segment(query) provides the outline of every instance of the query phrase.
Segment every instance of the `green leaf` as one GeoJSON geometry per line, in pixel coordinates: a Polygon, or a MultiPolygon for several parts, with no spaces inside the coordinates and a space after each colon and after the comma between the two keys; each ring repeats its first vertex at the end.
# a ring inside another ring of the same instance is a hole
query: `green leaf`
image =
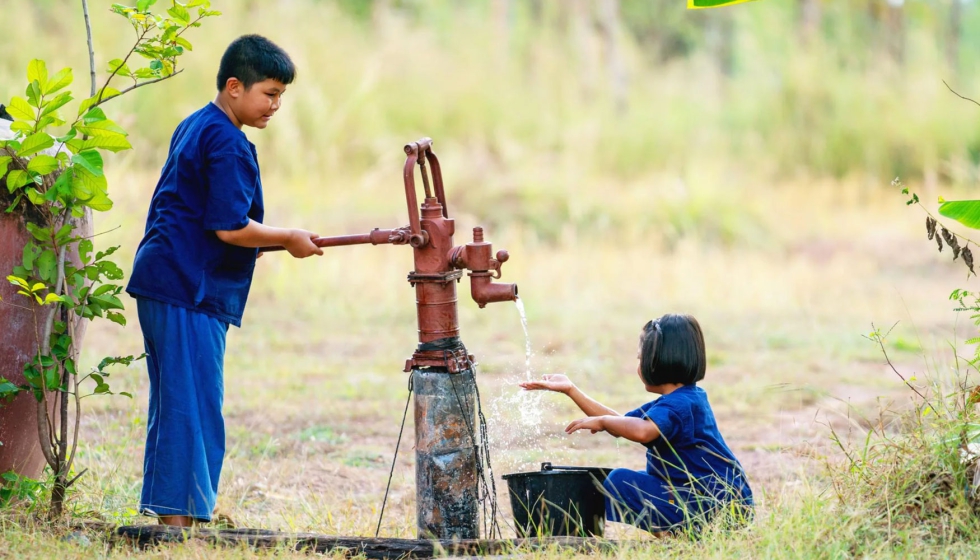
{"type": "Polygon", "coordinates": [[[35,239],[42,242],[47,242],[50,240],[51,230],[50,228],[43,228],[31,222],[27,222],[25,225],[26,229],[30,232],[35,239]]]}
{"type": "Polygon", "coordinates": [[[10,126],[11,130],[22,134],[26,136],[32,132],[33,132],[33,128],[31,124],[24,120],[14,121],[10,126]]]}
{"type": "Polygon", "coordinates": [[[44,204],[47,200],[44,195],[40,193],[37,189],[32,187],[28,187],[25,192],[29,201],[36,206],[40,206],[44,204]]]}
{"type": "Polygon", "coordinates": [[[103,168],[104,164],[103,159],[100,153],[94,149],[80,152],[71,157],[71,160],[74,164],[79,166],[92,175],[96,177],[102,177],[104,174],[103,168]]]}
{"type": "Polygon", "coordinates": [[[12,156],[0,156],[0,179],[6,174],[8,167],[12,160],[12,156]]]}
{"type": "Polygon", "coordinates": [[[939,208],[939,212],[942,216],[953,219],[964,225],[973,229],[980,229],[980,200],[961,200],[957,201],[945,201],[939,208]]]}
{"type": "Polygon", "coordinates": [[[16,190],[32,182],[30,175],[26,171],[20,170],[13,170],[8,173],[6,180],[8,190],[11,194],[16,190]]]}
{"type": "Polygon", "coordinates": [[[52,293],[48,293],[45,297],[41,305],[48,305],[55,302],[59,302],[64,301],[63,297],[52,293]]]}
{"type": "Polygon", "coordinates": [[[116,312],[107,312],[106,317],[109,320],[122,326],[126,326],[126,320],[125,316],[120,313],[116,312]]]}
{"type": "Polygon", "coordinates": [[[110,87],[106,87],[98,92],[93,96],[81,102],[78,112],[79,117],[80,116],[86,113],[92,106],[96,105],[98,99],[101,94],[102,98],[102,102],[103,102],[116,96],[120,95],[120,91],[110,87]]]}
{"type": "Polygon", "coordinates": [[[110,74],[113,73],[120,76],[129,77],[131,74],[130,70],[127,66],[122,59],[114,59],[109,61],[107,70],[110,74]]]}
{"type": "Polygon", "coordinates": [[[107,118],[103,110],[99,107],[95,107],[86,112],[82,119],[84,124],[88,125],[94,123],[107,120],[107,118]]]}
{"type": "Polygon", "coordinates": [[[63,68],[54,75],[44,84],[43,89],[45,95],[51,94],[71,84],[73,80],[72,72],[71,68],[63,68]]]}
{"type": "Polygon", "coordinates": [[[48,249],[42,252],[40,256],[36,259],[35,265],[38,271],[38,275],[41,279],[52,282],[56,280],[57,274],[57,257],[53,250],[48,249]]]}
{"type": "Polygon", "coordinates": [[[187,8],[179,4],[175,4],[173,7],[167,10],[167,13],[180,23],[186,26],[190,23],[191,16],[187,8]]]}
{"type": "Polygon", "coordinates": [[[61,245],[65,244],[68,240],[71,234],[74,226],[70,223],[68,223],[59,228],[55,235],[56,244],[61,245]]]}
{"type": "Polygon", "coordinates": [[[52,367],[44,371],[44,376],[47,387],[50,390],[59,386],[60,382],[57,369],[52,367]]]}
{"type": "Polygon", "coordinates": [[[99,271],[107,278],[111,280],[121,280],[124,276],[122,271],[113,261],[101,261],[99,264],[99,271]]]}
{"type": "Polygon", "coordinates": [[[97,192],[88,200],[83,203],[84,205],[89,207],[96,211],[107,211],[111,209],[113,205],[112,201],[109,198],[105,192],[97,192]]]}
{"type": "Polygon", "coordinates": [[[41,108],[41,99],[42,97],[40,83],[37,81],[31,81],[26,88],[25,93],[28,102],[30,106],[37,108],[41,108]]]}
{"type": "Polygon", "coordinates": [[[51,99],[45,106],[41,114],[42,117],[49,115],[53,113],[73,99],[71,92],[64,92],[51,99]]]}
{"type": "Polygon", "coordinates": [[[19,286],[25,289],[29,288],[26,279],[13,275],[7,275],[6,280],[11,284],[19,286]]]}
{"type": "Polygon", "coordinates": [[[109,294],[100,296],[90,295],[89,297],[90,305],[92,301],[98,303],[101,308],[106,310],[115,309],[124,309],[124,306],[119,298],[109,294]]]}
{"type": "Polygon", "coordinates": [[[186,50],[191,51],[193,50],[192,44],[186,39],[182,37],[176,37],[175,42],[186,50]]]}
{"type": "Polygon", "coordinates": [[[125,131],[112,121],[107,119],[76,127],[79,132],[90,136],[90,138],[79,145],[73,144],[77,148],[76,152],[91,148],[98,148],[116,152],[131,148],[132,146],[126,138],[127,134],[125,131]]]}
{"type": "Polygon", "coordinates": [[[73,174],[71,186],[71,193],[77,198],[84,202],[92,200],[96,195],[101,194],[105,195],[107,188],[107,182],[104,175],[95,175],[88,171],[84,166],[79,165],[73,168],[73,174]]]}
{"type": "Polygon", "coordinates": [[[22,199],[23,195],[19,193],[14,199],[12,203],[5,209],[5,213],[11,213],[15,209],[22,199]]]}
{"type": "Polygon", "coordinates": [[[18,150],[18,155],[22,157],[26,157],[54,146],[54,139],[46,133],[42,132],[38,132],[26,138],[22,143],[20,150],[18,150]]]}
{"type": "Polygon", "coordinates": [[[52,156],[44,154],[38,154],[28,162],[28,170],[41,175],[45,175],[58,169],[59,165],[58,160],[52,156]]]}
{"type": "Polygon", "coordinates": [[[31,82],[36,80],[41,83],[46,83],[48,80],[48,74],[45,62],[39,59],[34,59],[29,62],[27,72],[27,80],[31,82]]]}
{"type": "Polygon", "coordinates": [[[28,242],[24,247],[22,257],[22,264],[25,269],[33,269],[33,264],[35,259],[39,253],[39,251],[33,242],[28,242]]]}
{"type": "Polygon", "coordinates": [[[94,248],[93,242],[89,239],[81,239],[78,244],[78,249],[79,255],[83,264],[88,264],[91,260],[91,253],[94,248]]]}
{"type": "Polygon", "coordinates": [[[146,12],[149,8],[151,6],[157,1],[155,0],[138,0],[137,5],[137,10],[141,12],[146,12]]]}
{"type": "Polygon", "coordinates": [[[55,138],[56,142],[62,143],[66,143],[71,140],[75,138],[77,134],[77,129],[73,127],[63,136],[55,138]]]}
{"type": "Polygon", "coordinates": [[[16,120],[33,121],[37,114],[27,101],[19,97],[13,97],[10,102],[10,105],[6,107],[7,112],[16,120]]]}

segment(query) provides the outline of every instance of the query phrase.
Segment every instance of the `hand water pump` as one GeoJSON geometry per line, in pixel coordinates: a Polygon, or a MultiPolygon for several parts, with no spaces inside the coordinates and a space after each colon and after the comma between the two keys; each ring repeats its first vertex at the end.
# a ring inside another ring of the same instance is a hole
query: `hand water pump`
{"type": "Polygon", "coordinates": [[[488,303],[517,300],[517,284],[494,283],[501,275],[501,266],[510,256],[502,249],[493,256],[491,243],[485,242],[482,227],[473,228],[473,241],[461,246],[453,246],[454,221],[449,215],[439,161],[433,152],[431,139],[423,138],[404,147],[407,158],[402,170],[410,225],[394,229],[376,229],[366,234],[316,238],[313,243],[321,247],[363,244],[381,244],[410,245],[414,250],[414,270],[407,275],[416,292],[419,344],[403,371],[412,373],[415,396],[417,526],[420,538],[479,538],[478,428],[475,422],[476,403],[475,360],[466,351],[459,338],[456,285],[465,269],[469,272],[472,299],[482,308],[488,303]],[[415,166],[420,168],[425,198],[420,208],[416,200],[415,166]]]}

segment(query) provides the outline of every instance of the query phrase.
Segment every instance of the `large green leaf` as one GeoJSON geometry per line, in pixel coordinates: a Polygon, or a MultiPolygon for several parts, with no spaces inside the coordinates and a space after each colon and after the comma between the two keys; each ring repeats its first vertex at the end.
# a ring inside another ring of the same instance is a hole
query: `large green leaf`
{"type": "Polygon", "coordinates": [[[16,190],[30,183],[31,179],[30,175],[25,171],[18,169],[9,172],[6,178],[7,187],[9,192],[12,193],[16,190]]]}
{"type": "Polygon", "coordinates": [[[7,111],[14,119],[22,121],[31,121],[35,120],[36,112],[25,99],[18,97],[13,97],[10,102],[10,105],[6,109],[7,111]]]}
{"type": "Polygon", "coordinates": [[[953,219],[968,227],[975,229],[980,229],[980,200],[961,200],[959,201],[948,201],[944,202],[940,205],[939,212],[942,216],[953,219]]]}
{"type": "Polygon", "coordinates": [[[58,161],[55,157],[44,154],[38,154],[28,162],[28,170],[41,175],[45,175],[57,169],[59,165],[58,161]]]}
{"type": "Polygon", "coordinates": [[[54,145],[54,139],[49,135],[43,132],[39,132],[28,137],[22,142],[21,147],[18,151],[18,155],[22,157],[27,157],[37,153],[54,145]]]}
{"type": "Polygon", "coordinates": [[[105,192],[100,191],[95,193],[92,198],[84,203],[84,205],[89,207],[96,211],[107,211],[111,209],[113,204],[105,192]]]}
{"type": "Polygon", "coordinates": [[[93,175],[102,177],[104,173],[103,168],[103,159],[100,153],[94,149],[82,151],[72,157],[71,160],[74,164],[80,166],[93,175]]]}
{"type": "Polygon", "coordinates": [[[36,80],[41,84],[45,84],[48,79],[48,74],[44,60],[34,59],[28,63],[27,77],[28,83],[36,80]]]}
{"type": "Polygon", "coordinates": [[[71,68],[64,68],[51,77],[44,85],[44,91],[45,95],[53,93],[71,84],[73,80],[72,72],[71,68]]]}

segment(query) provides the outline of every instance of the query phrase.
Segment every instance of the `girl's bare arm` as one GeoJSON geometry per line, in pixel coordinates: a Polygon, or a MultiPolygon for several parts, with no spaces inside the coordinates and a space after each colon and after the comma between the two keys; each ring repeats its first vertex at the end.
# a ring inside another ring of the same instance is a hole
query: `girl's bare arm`
{"type": "Polygon", "coordinates": [[[660,437],[660,430],[654,422],[646,419],[620,416],[607,416],[585,418],[577,420],[568,425],[565,430],[568,434],[578,430],[589,430],[593,433],[600,431],[605,431],[616,437],[622,437],[641,444],[646,444],[660,437]]]}
{"type": "Polygon", "coordinates": [[[618,416],[616,411],[600,403],[586,394],[571,382],[568,377],[562,374],[546,374],[539,380],[520,383],[520,386],[526,390],[546,390],[563,393],[570,397],[577,406],[588,416],[601,416],[605,415],[618,416]]]}

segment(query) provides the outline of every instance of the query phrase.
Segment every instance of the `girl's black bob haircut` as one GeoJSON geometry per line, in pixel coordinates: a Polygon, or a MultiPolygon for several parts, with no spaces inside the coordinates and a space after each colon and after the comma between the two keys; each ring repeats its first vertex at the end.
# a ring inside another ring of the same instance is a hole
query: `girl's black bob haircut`
{"type": "Polygon", "coordinates": [[[702,380],[705,376],[706,362],[704,338],[699,324],[693,316],[668,314],[645,324],[641,338],[640,371],[644,383],[648,385],[659,385],[671,383],[690,385],[702,380]]]}
{"type": "Polygon", "coordinates": [[[217,77],[218,92],[223,91],[229,78],[237,78],[247,90],[254,84],[267,79],[274,79],[288,86],[295,78],[296,70],[293,62],[284,50],[266,38],[258,35],[251,34],[242,36],[234,40],[227,48],[221,59],[217,77]]]}

